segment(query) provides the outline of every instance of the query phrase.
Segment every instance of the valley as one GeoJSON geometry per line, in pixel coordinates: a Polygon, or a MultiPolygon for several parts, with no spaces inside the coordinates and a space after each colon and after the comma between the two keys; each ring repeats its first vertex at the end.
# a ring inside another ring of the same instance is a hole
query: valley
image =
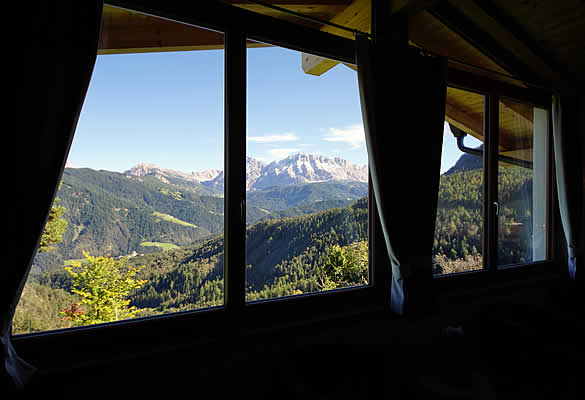
{"type": "MultiPolygon", "coordinates": [[[[66,326],[59,312],[80,301],[72,291],[72,281],[64,266],[85,262],[83,253],[124,259],[128,266],[140,268],[136,278],[145,283],[130,294],[130,305],[137,310],[136,317],[223,305],[223,219],[222,172],[181,173],[147,164],[141,164],[123,173],[66,167],[57,197],[66,211],[63,216],[67,224],[61,243],[55,244],[55,251],[37,254],[14,319],[13,331],[19,333],[56,329],[66,326]]],[[[250,301],[318,291],[346,285],[361,284],[367,277],[368,222],[367,179],[361,168],[338,159],[296,154],[269,166],[249,158],[247,163],[257,169],[249,175],[246,215],[246,299],[250,301]],[[356,268],[363,272],[347,281],[332,283],[326,275],[334,250],[360,261],[356,268]],[[271,181],[274,185],[265,187],[262,183],[271,181]],[[274,180],[282,175],[283,181],[274,180]]],[[[482,204],[482,173],[472,156],[464,155],[456,165],[441,177],[434,247],[434,274],[460,272],[481,266],[482,204]]],[[[522,194],[531,188],[530,172],[502,168],[501,174],[506,178],[506,186],[501,188],[501,195],[508,205],[504,210],[508,223],[515,226],[526,220],[522,194]]],[[[513,261],[527,256],[519,244],[502,251],[501,258],[513,261]]]]}

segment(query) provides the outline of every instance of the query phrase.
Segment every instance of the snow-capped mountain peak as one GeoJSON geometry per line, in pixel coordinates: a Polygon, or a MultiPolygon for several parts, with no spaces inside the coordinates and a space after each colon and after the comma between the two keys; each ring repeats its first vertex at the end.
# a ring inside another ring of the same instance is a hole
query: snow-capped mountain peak
{"type": "MultiPolygon", "coordinates": [[[[367,182],[367,166],[353,164],[348,161],[338,157],[333,158],[316,154],[294,153],[283,159],[266,164],[252,157],[246,157],[246,190],[262,189],[272,186],[281,186],[299,183],[310,183],[336,180],[341,181],[352,181],[367,182]]],[[[138,176],[152,175],[168,183],[168,178],[177,177],[211,187],[224,187],[224,172],[216,169],[210,169],[203,171],[183,172],[166,169],[150,163],[139,163],[125,173],[138,176]]]]}
{"type": "Polygon", "coordinates": [[[279,186],[300,183],[308,183],[334,180],[347,181],[356,181],[367,182],[367,167],[353,164],[346,160],[339,158],[331,158],[323,155],[299,153],[294,153],[281,160],[273,162],[265,166],[253,185],[249,185],[253,189],[259,189],[271,186],[279,186]]]}

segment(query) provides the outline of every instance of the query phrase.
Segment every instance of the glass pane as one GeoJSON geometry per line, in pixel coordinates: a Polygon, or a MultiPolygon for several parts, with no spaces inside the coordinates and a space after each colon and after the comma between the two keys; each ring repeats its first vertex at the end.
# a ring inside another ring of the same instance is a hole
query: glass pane
{"type": "Polygon", "coordinates": [[[223,38],[221,34],[105,6],[100,50],[55,204],[45,232],[50,235],[37,254],[13,321],[13,332],[17,334],[105,322],[219,305],[223,304],[223,154],[223,68],[224,61],[223,38]]]}
{"type": "Polygon", "coordinates": [[[433,248],[433,273],[439,275],[483,269],[482,245],[483,223],[483,140],[484,96],[463,90],[448,88],[441,166],[441,172],[435,236],[433,248]]]}
{"type": "Polygon", "coordinates": [[[499,104],[499,142],[498,165],[498,265],[500,266],[544,260],[547,258],[547,214],[548,114],[546,110],[508,100],[501,100],[499,104]]]}
{"type": "Polygon", "coordinates": [[[259,48],[248,48],[247,222],[246,265],[246,299],[250,301],[366,284],[368,275],[367,198],[368,183],[367,160],[358,91],[356,71],[344,65],[327,60],[331,68],[320,69],[319,75],[306,74],[300,66],[306,54],[275,47],[259,48]]]}

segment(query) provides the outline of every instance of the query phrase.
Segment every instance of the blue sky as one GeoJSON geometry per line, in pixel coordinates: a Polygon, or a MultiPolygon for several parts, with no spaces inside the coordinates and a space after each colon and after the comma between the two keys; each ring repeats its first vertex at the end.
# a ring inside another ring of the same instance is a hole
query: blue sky
{"type": "MultiPolygon", "coordinates": [[[[91,83],[84,104],[68,161],[74,166],[123,171],[140,162],[151,162],[165,168],[186,171],[223,168],[223,75],[223,50],[98,56],[91,83]]],[[[300,53],[280,48],[248,49],[247,117],[248,155],[267,162],[283,158],[294,152],[312,153],[344,158],[354,163],[365,164],[367,160],[360,108],[356,72],[341,64],[319,77],[308,75],[302,71],[300,53]]],[[[461,156],[447,127],[445,134],[442,173],[461,156]]]]}

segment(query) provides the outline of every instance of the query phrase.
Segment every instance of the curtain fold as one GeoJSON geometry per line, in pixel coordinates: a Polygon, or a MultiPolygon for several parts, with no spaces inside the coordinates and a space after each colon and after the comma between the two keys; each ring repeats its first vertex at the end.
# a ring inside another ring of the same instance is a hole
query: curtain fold
{"type": "Polygon", "coordinates": [[[360,96],[372,184],[378,212],[391,267],[391,309],[399,314],[418,312],[429,308],[432,301],[431,283],[432,279],[432,249],[436,219],[446,95],[446,62],[445,58],[424,56],[413,47],[382,48],[364,37],[356,37],[356,58],[360,96]]]}
{"type": "Polygon", "coordinates": [[[11,320],[26,280],[57,189],[90,80],[97,54],[103,6],[103,0],[77,0],[53,2],[33,2],[27,11],[26,24],[32,38],[23,41],[25,56],[15,79],[21,85],[15,102],[25,116],[19,122],[19,132],[13,136],[11,146],[25,160],[17,166],[18,174],[11,184],[17,200],[9,227],[9,247],[12,256],[4,266],[0,283],[0,338],[3,351],[3,360],[1,372],[2,383],[14,388],[22,387],[34,375],[35,368],[17,355],[11,343],[11,320]]]}
{"type": "Polygon", "coordinates": [[[568,274],[571,279],[580,281],[583,286],[583,271],[585,260],[585,170],[584,160],[585,156],[585,97],[582,92],[576,90],[553,96],[552,113],[554,150],[558,198],[562,224],[567,243],[568,253],[568,274]]]}

